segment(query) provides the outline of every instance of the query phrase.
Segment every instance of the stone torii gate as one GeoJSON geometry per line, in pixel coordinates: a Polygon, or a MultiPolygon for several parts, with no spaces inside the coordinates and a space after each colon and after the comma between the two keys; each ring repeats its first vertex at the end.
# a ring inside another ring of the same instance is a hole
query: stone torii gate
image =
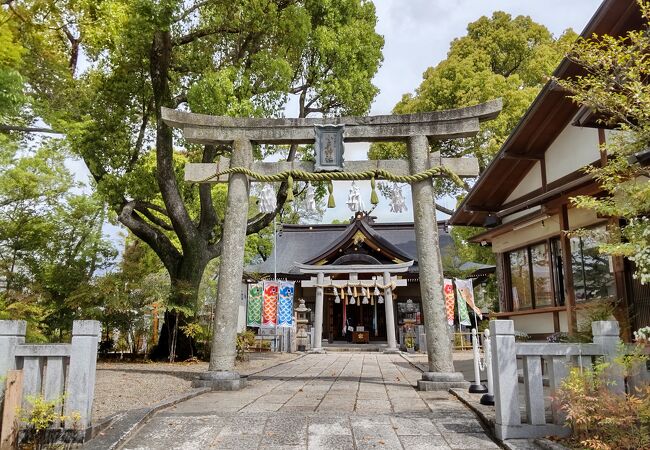
{"type": "Polygon", "coordinates": [[[455,179],[478,176],[478,162],[472,158],[441,158],[439,154],[430,154],[429,140],[439,140],[474,136],[479,130],[479,122],[497,117],[503,104],[499,99],[470,107],[415,114],[333,118],[283,119],[237,118],[196,114],[162,108],[163,120],[170,126],[182,129],[185,139],[192,143],[233,145],[231,160],[222,159],[217,163],[187,164],[184,180],[192,182],[228,182],[228,194],[223,230],[221,259],[209,370],[195,384],[219,390],[235,390],[242,387],[243,381],[234,369],[236,350],[236,321],[241,294],[246,226],[248,217],[250,177],[259,181],[298,180],[349,180],[374,178],[411,183],[411,187],[422,302],[428,354],[428,370],[417,384],[420,390],[446,389],[464,384],[462,374],[454,371],[450,341],[443,296],[443,277],[435,209],[435,194],[431,177],[446,174],[455,179]],[[374,142],[378,141],[401,141],[407,143],[408,160],[352,161],[343,162],[343,142],[374,142]],[[317,163],[303,161],[269,163],[253,161],[252,144],[317,144],[317,163]]]}

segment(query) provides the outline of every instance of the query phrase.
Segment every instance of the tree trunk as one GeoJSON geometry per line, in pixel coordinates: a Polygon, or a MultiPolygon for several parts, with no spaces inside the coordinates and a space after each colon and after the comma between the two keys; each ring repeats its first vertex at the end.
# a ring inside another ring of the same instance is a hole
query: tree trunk
{"type": "Polygon", "coordinates": [[[183,361],[191,357],[195,352],[194,342],[183,333],[181,328],[193,321],[182,312],[177,313],[172,309],[175,305],[194,310],[198,309],[198,294],[200,283],[208,261],[198,253],[188,252],[184,257],[177,273],[173,274],[171,282],[172,287],[168,304],[170,305],[164,315],[164,321],[158,342],[154,347],[150,355],[151,360],[169,360],[174,329],[178,327],[175,346],[175,361],[183,361]]]}

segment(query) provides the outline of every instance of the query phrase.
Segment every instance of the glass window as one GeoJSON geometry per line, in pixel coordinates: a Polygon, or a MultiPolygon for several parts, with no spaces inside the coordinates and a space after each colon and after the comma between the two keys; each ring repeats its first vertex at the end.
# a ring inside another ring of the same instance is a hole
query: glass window
{"type": "Polygon", "coordinates": [[[548,244],[542,243],[530,247],[530,254],[532,270],[533,284],[535,304],[536,308],[553,305],[553,295],[551,279],[550,258],[548,244]]]}
{"type": "MultiPolygon", "coordinates": [[[[610,270],[609,256],[598,253],[598,241],[592,236],[571,237],[572,270],[573,272],[575,293],[577,301],[582,301],[599,298],[609,298],[615,295],[615,289],[613,275],[610,270]]],[[[595,233],[605,229],[601,227],[593,230],[595,233]]]]}
{"type": "Polygon", "coordinates": [[[523,309],[532,307],[532,298],[528,251],[526,248],[509,253],[512,290],[513,305],[515,309],[523,309]]]}

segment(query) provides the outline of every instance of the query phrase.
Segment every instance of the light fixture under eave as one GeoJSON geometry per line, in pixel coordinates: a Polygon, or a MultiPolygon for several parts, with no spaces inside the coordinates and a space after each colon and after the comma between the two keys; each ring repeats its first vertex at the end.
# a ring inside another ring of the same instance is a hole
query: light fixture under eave
{"type": "Polygon", "coordinates": [[[547,214],[546,214],[534,219],[517,225],[512,228],[512,231],[517,231],[535,224],[539,222],[542,222],[551,217],[547,214]]]}

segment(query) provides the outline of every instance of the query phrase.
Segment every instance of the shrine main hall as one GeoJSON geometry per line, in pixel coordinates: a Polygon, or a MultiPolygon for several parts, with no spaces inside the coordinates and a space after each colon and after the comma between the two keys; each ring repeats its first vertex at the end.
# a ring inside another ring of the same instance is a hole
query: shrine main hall
{"type": "MultiPolygon", "coordinates": [[[[272,252],[268,259],[259,264],[247,267],[244,277],[246,282],[253,283],[260,279],[273,280],[275,271],[278,280],[295,282],[295,305],[302,297],[310,311],[310,323],[315,325],[322,322],[322,345],[346,343],[350,337],[354,343],[386,344],[388,348],[405,347],[405,339],[411,336],[416,347],[425,351],[424,331],[420,292],[419,270],[414,226],[413,222],[377,223],[374,217],[358,211],[347,224],[283,225],[277,236],[277,252],[272,252]],[[317,307],[318,286],[322,286],[322,318],[317,307]],[[355,333],[346,336],[347,326],[353,326],[355,333]]],[[[443,261],[452,257],[454,244],[442,220],[438,224],[440,249],[443,261]]]]}

